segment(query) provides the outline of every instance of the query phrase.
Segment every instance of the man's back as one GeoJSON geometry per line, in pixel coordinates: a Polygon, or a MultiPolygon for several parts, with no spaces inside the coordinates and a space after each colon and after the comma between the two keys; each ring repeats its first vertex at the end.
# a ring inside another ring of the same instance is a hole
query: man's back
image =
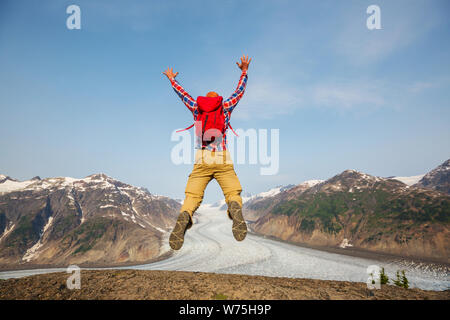
{"type": "MultiPolygon", "coordinates": [[[[221,139],[214,138],[216,139],[213,141],[209,141],[203,137],[198,135],[199,132],[196,132],[196,149],[205,149],[213,151],[222,151],[226,150],[226,143],[227,141],[226,132],[230,125],[231,114],[234,109],[244,94],[248,78],[247,73],[248,67],[251,60],[244,56],[241,59],[241,64],[237,63],[242,72],[236,89],[230,97],[222,102],[224,118],[224,130],[221,139]]],[[[178,73],[174,74],[172,70],[169,69],[163,73],[169,78],[174,90],[186,106],[193,114],[194,122],[200,120],[201,114],[200,116],[201,111],[199,108],[199,99],[204,101],[204,98],[217,98],[221,96],[214,92],[209,92],[206,97],[199,96],[195,101],[177,81],[175,78],[178,73]]]]}
{"type": "Polygon", "coordinates": [[[174,74],[172,69],[168,68],[164,73],[170,81],[173,88],[186,106],[192,112],[195,123],[195,132],[197,139],[197,147],[196,159],[193,170],[189,176],[185,191],[186,195],[175,226],[169,238],[169,242],[172,249],[177,250],[181,248],[184,242],[184,235],[193,223],[192,216],[202,202],[205,188],[212,179],[216,179],[223,191],[228,208],[228,217],[233,220],[232,229],[233,235],[237,241],[242,241],[246,237],[247,227],[242,214],[242,199],[240,195],[242,188],[236,174],[228,152],[226,148],[226,131],[230,125],[231,114],[244,93],[247,81],[247,71],[250,61],[247,57],[243,56],[237,65],[242,71],[237,88],[229,98],[225,100],[215,92],[209,92],[205,97],[199,96],[195,101],[175,79],[178,73],[174,74]]]}

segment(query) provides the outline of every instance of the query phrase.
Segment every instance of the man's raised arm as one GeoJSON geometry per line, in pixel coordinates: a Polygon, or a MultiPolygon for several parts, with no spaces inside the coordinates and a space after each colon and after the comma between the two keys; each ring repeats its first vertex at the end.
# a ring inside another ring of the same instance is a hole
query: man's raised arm
{"type": "Polygon", "coordinates": [[[226,100],[224,102],[224,109],[229,112],[232,112],[234,108],[242,97],[244,93],[247,81],[248,78],[247,73],[248,68],[251,61],[251,57],[250,59],[244,55],[241,58],[241,63],[235,62],[242,71],[242,73],[239,80],[237,88],[233,94],[226,100]]]}
{"type": "Polygon", "coordinates": [[[192,112],[194,112],[197,107],[197,103],[196,102],[184,89],[176,80],[175,78],[178,74],[178,72],[174,73],[173,68],[169,68],[162,74],[165,74],[171,83],[172,86],[174,90],[181,99],[188,109],[192,112]]]}

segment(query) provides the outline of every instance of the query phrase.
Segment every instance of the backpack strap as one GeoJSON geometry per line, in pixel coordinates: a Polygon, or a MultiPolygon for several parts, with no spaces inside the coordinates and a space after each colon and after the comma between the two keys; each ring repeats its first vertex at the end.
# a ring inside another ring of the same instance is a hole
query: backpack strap
{"type": "Polygon", "coordinates": [[[184,129],[178,130],[175,132],[180,132],[185,131],[191,129],[194,125],[193,123],[192,125],[184,129]]]}
{"type": "Polygon", "coordinates": [[[228,126],[237,137],[238,137],[238,134],[235,132],[230,123],[228,123],[228,126]]]}
{"type": "MultiPolygon", "coordinates": [[[[192,125],[184,129],[177,130],[176,132],[180,132],[185,131],[191,129],[194,125],[193,123],[192,125]]],[[[228,126],[234,134],[238,137],[239,135],[235,132],[230,123],[229,122],[228,126]]]]}

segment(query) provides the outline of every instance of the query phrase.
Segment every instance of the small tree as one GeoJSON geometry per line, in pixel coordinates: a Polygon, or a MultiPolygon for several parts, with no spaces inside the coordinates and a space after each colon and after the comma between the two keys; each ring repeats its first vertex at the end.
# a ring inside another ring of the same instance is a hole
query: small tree
{"type": "Polygon", "coordinates": [[[398,270],[397,269],[396,275],[396,279],[394,280],[394,284],[397,286],[402,287],[406,289],[410,288],[409,287],[409,282],[405,274],[405,272],[403,269],[401,272],[402,275],[400,275],[400,271],[398,270]]]}
{"type": "Polygon", "coordinates": [[[380,276],[380,282],[382,285],[387,284],[389,283],[389,279],[386,273],[385,274],[385,270],[383,266],[381,269],[380,276]]]}
{"type": "Polygon", "coordinates": [[[397,270],[396,275],[396,279],[393,281],[395,285],[401,287],[402,285],[400,277],[400,272],[401,271],[397,270]]]}
{"type": "Polygon", "coordinates": [[[406,271],[402,270],[402,286],[406,289],[410,288],[409,287],[409,282],[405,274],[405,272],[406,271]]]}

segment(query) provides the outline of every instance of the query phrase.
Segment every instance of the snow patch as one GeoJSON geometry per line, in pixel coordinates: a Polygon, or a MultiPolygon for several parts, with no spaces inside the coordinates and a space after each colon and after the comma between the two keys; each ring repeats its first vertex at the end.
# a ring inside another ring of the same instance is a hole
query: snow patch
{"type": "Polygon", "coordinates": [[[110,204],[106,204],[108,205],[104,205],[100,206],[101,209],[106,208],[112,207],[117,208],[117,206],[110,204]]]}
{"type": "Polygon", "coordinates": [[[12,231],[15,226],[15,224],[12,224],[10,221],[10,226],[5,229],[5,230],[0,238],[0,242],[5,238],[6,238],[11,231],[12,231]]]}
{"type": "Polygon", "coordinates": [[[348,239],[344,238],[342,242],[339,246],[341,248],[343,248],[352,247],[353,245],[349,243],[348,239]]]}
{"type": "Polygon", "coordinates": [[[131,207],[135,214],[138,215],[139,215],[139,214],[136,209],[135,209],[133,205],[131,207]]]}
{"type": "Polygon", "coordinates": [[[0,193],[6,193],[15,191],[20,190],[25,188],[36,181],[29,180],[20,182],[18,181],[6,180],[6,181],[0,184],[0,193]]]}
{"type": "Polygon", "coordinates": [[[148,225],[149,225],[153,228],[163,233],[167,233],[169,231],[167,231],[152,224],[148,221],[147,220],[148,225]]]}
{"type": "Polygon", "coordinates": [[[408,176],[402,177],[400,176],[391,178],[400,181],[409,186],[413,185],[419,182],[425,175],[426,174],[423,174],[414,176],[408,176]]]}
{"type": "Polygon", "coordinates": [[[53,221],[53,217],[50,217],[47,223],[44,227],[42,234],[43,235],[48,229],[51,225],[53,221]]]}
{"type": "Polygon", "coordinates": [[[274,196],[280,193],[282,187],[278,187],[268,190],[269,191],[259,193],[257,196],[262,197],[269,197],[274,196]]]}
{"type": "Polygon", "coordinates": [[[314,179],[312,180],[307,180],[301,183],[300,185],[305,185],[311,187],[312,187],[325,181],[323,180],[314,179]]]}
{"type": "Polygon", "coordinates": [[[48,221],[44,227],[41,233],[40,238],[36,244],[32,246],[32,247],[28,249],[22,258],[22,260],[28,262],[38,257],[39,253],[38,251],[43,245],[43,244],[42,240],[45,233],[52,224],[53,220],[53,217],[50,217],[48,221]]]}

